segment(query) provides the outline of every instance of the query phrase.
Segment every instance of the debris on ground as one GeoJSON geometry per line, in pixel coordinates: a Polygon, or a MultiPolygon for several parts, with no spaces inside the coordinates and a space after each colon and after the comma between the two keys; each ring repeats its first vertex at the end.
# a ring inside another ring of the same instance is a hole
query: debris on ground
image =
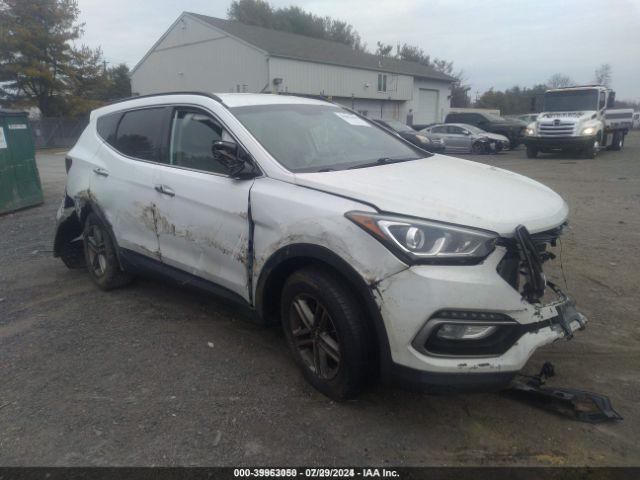
{"type": "Polygon", "coordinates": [[[513,382],[507,393],[514,397],[528,402],[535,406],[581,421],[589,423],[598,423],[624,419],[613,408],[610,400],[607,396],[592,392],[574,389],[550,387],[543,387],[547,378],[553,377],[555,373],[554,365],[549,362],[545,362],[539,374],[534,376],[520,376],[528,380],[517,380],[513,382]]]}

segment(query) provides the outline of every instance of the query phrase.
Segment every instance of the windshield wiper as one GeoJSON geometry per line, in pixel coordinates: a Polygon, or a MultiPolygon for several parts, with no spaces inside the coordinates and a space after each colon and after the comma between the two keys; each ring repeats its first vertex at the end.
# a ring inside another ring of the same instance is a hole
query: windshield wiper
{"type": "Polygon", "coordinates": [[[397,163],[419,159],[421,157],[405,157],[399,158],[381,157],[374,161],[362,164],[355,165],[348,168],[348,169],[352,169],[365,168],[374,166],[390,164],[397,163]]]}

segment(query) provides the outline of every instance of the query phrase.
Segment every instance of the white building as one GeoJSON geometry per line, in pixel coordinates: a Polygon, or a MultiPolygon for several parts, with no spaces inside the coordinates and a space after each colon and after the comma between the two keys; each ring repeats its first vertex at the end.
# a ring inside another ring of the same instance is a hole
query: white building
{"type": "Polygon", "coordinates": [[[421,124],[442,121],[449,110],[452,78],[421,64],[378,56],[356,51],[343,44],[191,13],[185,11],[132,70],[132,91],[139,95],[171,91],[239,92],[279,92],[329,98],[374,118],[393,118],[404,121],[412,109],[414,124],[421,124]]]}

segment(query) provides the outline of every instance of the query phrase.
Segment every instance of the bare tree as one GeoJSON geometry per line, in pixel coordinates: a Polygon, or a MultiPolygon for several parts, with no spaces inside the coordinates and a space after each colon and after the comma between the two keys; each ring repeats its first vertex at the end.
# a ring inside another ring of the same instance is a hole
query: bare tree
{"type": "Polygon", "coordinates": [[[379,41],[377,43],[377,48],[375,54],[380,57],[388,57],[392,56],[391,53],[393,46],[390,44],[385,44],[379,41]]]}
{"type": "Polygon", "coordinates": [[[546,84],[548,88],[560,88],[569,87],[577,84],[568,76],[560,73],[556,73],[547,80],[546,84]]]}
{"type": "Polygon", "coordinates": [[[594,75],[594,83],[602,85],[609,87],[611,83],[612,75],[612,68],[610,64],[606,63],[596,69],[594,75]]]}

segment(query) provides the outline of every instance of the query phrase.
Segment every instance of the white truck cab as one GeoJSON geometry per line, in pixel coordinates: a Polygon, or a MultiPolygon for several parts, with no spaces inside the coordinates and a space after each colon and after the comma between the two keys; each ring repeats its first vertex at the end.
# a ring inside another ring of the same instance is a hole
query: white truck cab
{"type": "Polygon", "coordinates": [[[613,106],[615,99],[615,92],[605,86],[599,85],[589,85],[547,90],[544,96],[544,107],[535,122],[530,123],[525,131],[524,142],[527,148],[527,157],[534,158],[540,153],[548,153],[554,151],[577,151],[588,158],[594,158],[601,149],[621,150],[624,144],[624,138],[630,127],[627,123],[622,123],[606,116],[613,106]]]}

